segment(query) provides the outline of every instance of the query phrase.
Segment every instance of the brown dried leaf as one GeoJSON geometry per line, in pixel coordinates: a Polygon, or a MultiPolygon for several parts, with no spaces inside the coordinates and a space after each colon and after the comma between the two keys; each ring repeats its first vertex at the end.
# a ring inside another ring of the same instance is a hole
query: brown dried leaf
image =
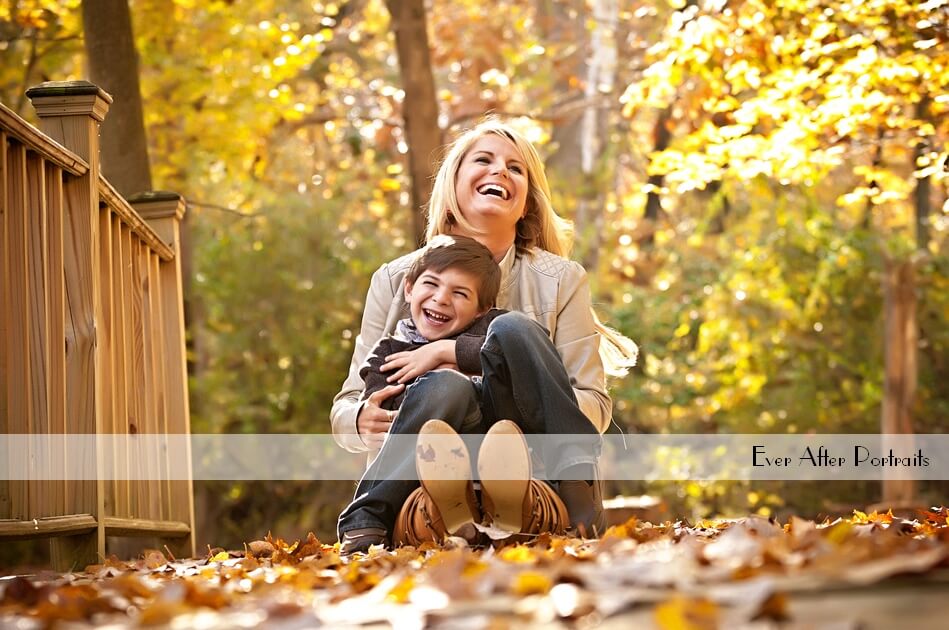
{"type": "Polygon", "coordinates": [[[271,557],[275,550],[275,548],[273,544],[265,540],[256,540],[246,544],[248,556],[249,555],[255,558],[266,557],[271,557]]]}
{"type": "Polygon", "coordinates": [[[315,536],[312,532],[309,532],[306,539],[294,554],[299,560],[311,556],[318,556],[322,554],[324,546],[315,536]]]}
{"type": "Polygon", "coordinates": [[[154,570],[164,566],[169,562],[161,551],[151,549],[147,549],[144,553],[143,563],[146,568],[154,570]]]}
{"type": "Polygon", "coordinates": [[[153,602],[143,609],[139,617],[139,623],[143,626],[155,626],[168,624],[174,617],[192,612],[187,606],[180,602],[158,600],[153,602]]]}
{"type": "Polygon", "coordinates": [[[765,619],[782,622],[790,619],[788,599],[786,595],[782,593],[772,593],[763,603],[757,613],[752,619],[757,621],[765,619]]]}
{"type": "Polygon", "coordinates": [[[108,598],[102,596],[98,589],[89,584],[84,585],[67,585],[59,587],[52,592],[47,600],[40,602],[35,611],[35,617],[46,620],[86,620],[98,613],[106,613],[117,612],[121,611],[114,606],[108,598]]]}
{"type": "Polygon", "coordinates": [[[27,578],[18,576],[14,578],[6,584],[6,588],[3,592],[3,597],[0,601],[0,606],[21,606],[30,607],[35,606],[42,600],[46,598],[49,591],[49,586],[39,586],[35,585],[27,578]]]}

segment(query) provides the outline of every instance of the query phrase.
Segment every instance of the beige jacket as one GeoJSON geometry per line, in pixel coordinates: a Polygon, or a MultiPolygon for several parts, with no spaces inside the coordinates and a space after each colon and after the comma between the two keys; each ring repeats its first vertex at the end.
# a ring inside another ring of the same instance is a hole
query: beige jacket
{"type": "MultiPolygon", "coordinates": [[[[602,434],[611,421],[612,404],[607,392],[604,368],[599,355],[600,336],[594,326],[587,275],[580,264],[536,248],[527,254],[516,254],[513,246],[501,263],[502,279],[496,307],[523,313],[540,323],[551,333],[551,338],[563,360],[582,411],[602,434]]],[[[410,316],[402,288],[403,278],[418,252],[414,252],[381,266],[373,275],[367,297],[360,333],[357,337],[349,374],[335,400],[331,412],[332,430],[337,443],[350,452],[365,452],[369,450],[357,432],[356,420],[362,405],[360,397],[365,386],[358,371],[378,340],[394,331],[397,321],[410,316]]]]}

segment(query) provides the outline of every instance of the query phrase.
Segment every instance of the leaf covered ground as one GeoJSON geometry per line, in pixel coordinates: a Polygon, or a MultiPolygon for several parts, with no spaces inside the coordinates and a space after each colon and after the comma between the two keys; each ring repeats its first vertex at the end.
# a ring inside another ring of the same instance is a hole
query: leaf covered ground
{"type": "MultiPolygon", "coordinates": [[[[785,523],[759,518],[654,524],[633,520],[611,528],[597,541],[543,535],[531,541],[480,550],[469,549],[462,540],[390,551],[379,548],[344,562],[335,544],[323,544],[312,535],[293,543],[276,538],[252,542],[239,551],[210,550],[206,558],[180,560],[158,551],[147,551],[141,559],[125,562],[112,558],[77,573],[21,576],[0,579],[0,627],[29,628],[140,627],[202,628],[360,626],[500,628],[529,626],[574,627],[648,625],[659,628],[867,627],[859,624],[799,622],[789,601],[795,594],[863,590],[893,583],[897,575],[942,583],[939,601],[948,600],[944,581],[949,565],[949,510],[943,507],[919,512],[911,521],[888,514],[856,512],[849,518],[819,523],[794,517],[785,523]]],[[[944,621],[949,604],[940,604],[944,621]]]]}

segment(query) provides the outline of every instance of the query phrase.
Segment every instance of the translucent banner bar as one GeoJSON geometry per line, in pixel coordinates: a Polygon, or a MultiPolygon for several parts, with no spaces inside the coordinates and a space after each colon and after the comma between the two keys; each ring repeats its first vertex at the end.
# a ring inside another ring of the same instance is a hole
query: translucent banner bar
{"type": "MultiPolygon", "coordinates": [[[[598,461],[601,478],[623,480],[795,480],[799,481],[904,479],[925,480],[949,480],[949,434],[867,435],[821,434],[800,435],[719,434],[713,435],[526,435],[536,478],[569,478],[570,471],[559,471],[567,462],[598,461]]],[[[358,480],[366,470],[367,455],[346,452],[327,434],[179,435],[39,435],[0,434],[0,476],[6,480],[187,479],[208,480],[358,480]]],[[[382,458],[378,458],[372,471],[377,476],[415,479],[416,435],[389,435],[382,458]]],[[[483,435],[463,435],[472,470],[447,469],[446,475],[476,475],[478,453],[483,435]]],[[[429,446],[438,447],[437,436],[429,436],[429,446]]],[[[505,436],[501,439],[520,440],[518,436],[505,436]]]]}

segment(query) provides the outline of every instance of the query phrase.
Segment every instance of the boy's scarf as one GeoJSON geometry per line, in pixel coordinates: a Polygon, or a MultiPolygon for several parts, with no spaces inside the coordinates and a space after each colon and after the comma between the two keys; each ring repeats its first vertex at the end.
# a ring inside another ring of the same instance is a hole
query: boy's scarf
{"type": "Polygon", "coordinates": [[[428,339],[421,335],[411,318],[406,318],[398,322],[395,332],[394,337],[400,340],[412,343],[429,343],[428,339]]]}

